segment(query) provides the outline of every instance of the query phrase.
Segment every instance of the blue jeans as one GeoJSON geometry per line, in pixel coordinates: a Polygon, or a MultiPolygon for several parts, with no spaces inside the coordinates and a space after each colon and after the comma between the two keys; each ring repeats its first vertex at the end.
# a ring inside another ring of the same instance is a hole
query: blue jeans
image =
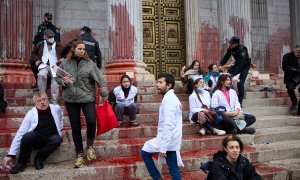
{"type": "MultiPolygon", "coordinates": [[[[150,175],[154,180],[158,180],[161,179],[161,176],[156,166],[155,165],[153,160],[152,157],[155,154],[159,154],[157,153],[149,153],[145,151],[141,150],[141,152],[140,153],[143,159],[148,171],[150,175]]],[[[169,170],[171,177],[172,175],[172,180],[181,180],[181,178],[179,168],[177,162],[177,160],[176,151],[167,151],[166,153],[167,155],[166,160],[169,170]]]]}

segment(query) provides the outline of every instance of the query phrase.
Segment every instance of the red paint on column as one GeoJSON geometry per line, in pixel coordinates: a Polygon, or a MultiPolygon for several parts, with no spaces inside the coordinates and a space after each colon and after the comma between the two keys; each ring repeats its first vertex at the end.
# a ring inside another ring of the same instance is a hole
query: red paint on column
{"type": "Polygon", "coordinates": [[[204,23],[202,23],[201,27],[201,31],[202,32],[198,33],[196,45],[196,49],[197,49],[194,55],[196,59],[200,60],[202,69],[206,70],[210,63],[219,64],[220,59],[219,32],[218,28],[214,26],[207,22],[204,23]]]}
{"type": "Polygon", "coordinates": [[[291,42],[291,35],[290,28],[286,28],[284,29],[280,29],[269,38],[268,49],[267,47],[268,51],[267,54],[268,54],[266,63],[265,64],[266,70],[269,70],[269,72],[276,73],[278,73],[281,66],[283,49],[284,46],[290,46],[291,42]]]}
{"type": "MultiPolygon", "coordinates": [[[[231,27],[232,27],[234,31],[234,35],[239,37],[242,44],[244,43],[245,37],[248,32],[249,34],[249,27],[248,20],[244,18],[241,18],[237,16],[231,16],[229,20],[229,23],[231,27]]],[[[229,36],[228,38],[230,38],[229,36]]]]}
{"type": "Polygon", "coordinates": [[[134,59],[134,45],[135,39],[134,26],[130,24],[129,16],[126,5],[113,5],[115,6],[111,6],[111,11],[114,18],[115,25],[114,29],[111,27],[109,27],[109,42],[111,53],[111,59],[118,59],[118,61],[123,59],[126,60],[130,59],[134,59]]]}

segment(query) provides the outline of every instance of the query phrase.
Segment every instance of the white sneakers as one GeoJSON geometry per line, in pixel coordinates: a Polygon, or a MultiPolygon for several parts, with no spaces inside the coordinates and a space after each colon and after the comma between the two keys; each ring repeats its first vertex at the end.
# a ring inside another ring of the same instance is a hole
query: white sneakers
{"type": "MultiPolygon", "coordinates": [[[[214,128],[213,130],[213,134],[216,135],[221,136],[226,134],[226,131],[222,130],[221,130],[214,128]]],[[[206,133],[206,129],[205,128],[201,128],[199,132],[203,137],[206,133]]]]}
{"type": "Polygon", "coordinates": [[[203,137],[206,133],[206,132],[205,128],[201,128],[199,132],[203,137]]]}
{"type": "Polygon", "coordinates": [[[226,131],[222,130],[221,130],[214,128],[213,130],[213,134],[220,136],[227,134],[226,133],[226,131]]]}

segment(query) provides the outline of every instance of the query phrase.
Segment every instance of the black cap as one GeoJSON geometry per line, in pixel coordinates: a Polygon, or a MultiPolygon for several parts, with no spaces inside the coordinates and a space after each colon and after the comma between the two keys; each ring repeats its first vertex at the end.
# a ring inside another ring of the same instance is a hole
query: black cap
{"type": "Polygon", "coordinates": [[[52,13],[45,13],[44,16],[45,17],[50,20],[52,20],[52,13]]]}
{"type": "Polygon", "coordinates": [[[87,26],[83,26],[81,29],[81,30],[86,32],[87,33],[91,33],[92,30],[87,26]]]}
{"type": "Polygon", "coordinates": [[[55,34],[51,29],[47,29],[44,31],[44,35],[48,37],[54,37],[55,35],[55,34]]]}
{"type": "Polygon", "coordinates": [[[236,36],[234,36],[230,39],[229,43],[235,44],[239,44],[240,43],[240,39],[236,36]]]}

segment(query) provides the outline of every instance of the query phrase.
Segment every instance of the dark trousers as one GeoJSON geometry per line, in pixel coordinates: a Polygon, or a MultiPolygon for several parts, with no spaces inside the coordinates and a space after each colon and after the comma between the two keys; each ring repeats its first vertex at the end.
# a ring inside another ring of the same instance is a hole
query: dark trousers
{"type": "Polygon", "coordinates": [[[42,135],[39,132],[35,131],[34,131],[24,134],[21,140],[20,151],[18,158],[18,163],[26,164],[31,154],[33,148],[35,149],[39,149],[38,153],[36,155],[35,159],[38,160],[43,161],[53,152],[59,147],[62,141],[62,139],[59,134],[52,135],[49,137],[42,135]]]}
{"type": "MultiPolygon", "coordinates": [[[[237,133],[239,133],[241,132],[234,121],[231,116],[225,115],[224,112],[218,112],[218,115],[221,115],[223,120],[219,123],[217,127],[224,130],[228,133],[231,133],[235,128],[237,131],[237,133]]],[[[244,113],[245,117],[246,127],[247,127],[253,124],[256,120],[255,116],[252,116],[254,115],[244,113]]]]}
{"type": "MultiPolygon", "coordinates": [[[[166,153],[167,155],[166,160],[169,170],[170,175],[172,176],[172,180],[180,180],[181,178],[179,168],[177,162],[177,158],[176,151],[167,151],[166,153]]],[[[161,179],[161,176],[152,158],[153,155],[158,153],[149,153],[145,151],[141,150],[141,152],[140,153],[143,159],[149,173],[151,177],[155,180],[161,179]]]]}
{"type": "MultiPolygon", "coordinates": [[[[295,92],[296,87],[300,84],[293,81],[288,81],[286,84],[287,91],[292,103],[292,106],[297,106],[297,98],[295,92]]],[[[300,100],[299,98],[299,102],[300,104],[300,100]]]]}
{"type": "Polygon", "coordinates": [[[132,103],[127,107],[126,108],[123,104],[117,103],[114,108],[117,118],[118,122],[123,121],[123,115],[126,114],[124,115],[129,115],[129,121],[133,122],[136,121],[137,108],[137,104],[136,103],[132,103]]]}
{"type": "Polygon", "coordinates": [[[238,92],[238,98],[241,105],[242,105],[243,100],[244,96],[244,87],[245,81],[247,77],[250,67],[251,66],[247,67],[249,66],[245,67],[244,67],[240,74],[239,79],[241,81],[237,84],[238,92]]]}
{"type": "Polygon", "coordinates": [[[31,57],[29,61],[32,71],[37,81],[38,76],[37,78],[37,75],[39,71],[38,72],[38,68],[35,63],[35,62],[32,57],[31,57]]]}
{"type": "Polygon", "coordinates": [[[80,113],[82,108],[83,114],[84,112],[87,128],[87,140],[90,144],[88,146],[92,145],[95,137],[96,129],[96,115],[95,102],[93,101],[94,102],[82,103],[71,103],[65,102],[66,109],[68,113],[69,118],[72,130],[72,135],[75,147],[77,154],[82,153],[83,153],[83,145],[81,132],[81,128],[80,113]]]}

